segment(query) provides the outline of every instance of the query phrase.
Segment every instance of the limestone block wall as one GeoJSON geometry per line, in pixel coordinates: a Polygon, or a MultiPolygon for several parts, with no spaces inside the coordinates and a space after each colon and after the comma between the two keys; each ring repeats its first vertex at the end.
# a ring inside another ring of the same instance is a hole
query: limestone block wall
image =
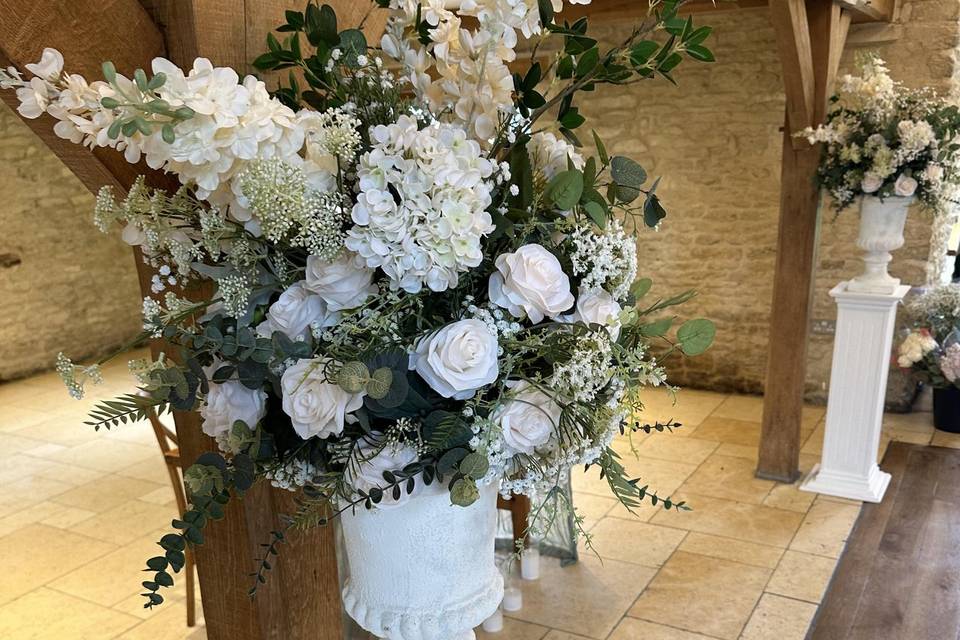
{"type": "Polygon", "coordinates": [[[92,223],[93,196],[7,106],[0,104],[0,382],[50,368],[59,350],[77,359],[94,357],[125,342],[138,333],[140,299],[132,251],[115,236],[101,234],[92,223]]]}
{"type": "MultiPolygon", "coordinates": [[[[658,191],[669,213],[660,231],[644,231],[640,241],[641,272],[655,280],[654,294],[696,288],[702,293],[682,310],[685,316],[703,315],[716,321],[719,329],[715,346],[701,357],[671,364],[673,381],[688,386],[752,392],[762,392],[769,336],[769,322],[777,233],[784,96],[781,67],[768,10],[760,8],[696,15],[699,23],[714,26],[713,47],[718,62],[711,65],[684,62],[674,73],[679,87],[658,80],[599,93],[583,104],[590,122],[614,152],[629,155],[643,164],[651,175],[664,176],[658,191]]],[[[949,93],[955,81],[959,4],[956,0],[918,0],[904,3],[901,25],[867,37],[854,26],[854,44],[845,51],[841,73],[853,70],[854,52],[862,47],[878,51],[889,63],[894,75],[911,85],[930,85],[949,93]],[[869,38],[871,44],[855,44],[869,38]]],[[[852,210],[837,218],[826,200],[823,204],[813,320],[835,320],[835,308],[827,293],[836,283],[858,274],[859,260],[855,245],[857,218],[852,210]]],[[[892,273],[909,284],[923,284],[931,221],[915,211],[907,223],[906,244],[896,255],[892,273]]],[[[828,382],[833,335],[815,333],[809,343],[807,386],[810,398],[824,398],[828,382]]],[[[602,39],[623,39],[627,25],[611,24],[598,28],[602,39]]]]}

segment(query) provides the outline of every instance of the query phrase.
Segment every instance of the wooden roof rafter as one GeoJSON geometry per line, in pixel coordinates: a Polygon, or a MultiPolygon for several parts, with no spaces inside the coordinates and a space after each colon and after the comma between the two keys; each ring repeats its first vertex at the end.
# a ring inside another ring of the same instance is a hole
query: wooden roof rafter
{"type": "MultiPolygon", "coordinates": [[[[561,15],[564,19],[573,20],[585,16],[594,21],[629,21],[646,16],[649,9],[648,0],[594,0],[588,5],[566,5],[561,15]]],[[[853,23],[876,22],[891,22],[895,19],[898,0],[840,0],[839,4],[848,12],[853,23]]],[[[697,13],[749,9],[769,6],[780,0],[691,0],[681,9],[681,13],[697,13]]],[[[817,0],[824,2],[833,2],[833,0],[817,0]]]]}

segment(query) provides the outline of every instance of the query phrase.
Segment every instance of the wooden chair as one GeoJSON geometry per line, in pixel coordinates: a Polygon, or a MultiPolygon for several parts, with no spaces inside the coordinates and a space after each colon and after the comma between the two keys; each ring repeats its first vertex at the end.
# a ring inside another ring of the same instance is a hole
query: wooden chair
{"type": "Polygon", "coordinates": [[[514,538],[514,550],[520,547],[522,542],[523,548],[529,547],[528,520],[531,509],[531,502],[529,497],[522,495],[511,495],[510,499],[505,499],[501,496],[498,496],[497,503],[497,509],[510,511],[511,515],[513,536],[514,538]]]}
{"type": "MultiPolygon", "coordinates": [[[[181,519],[187,510],[186,493],[182,475],[182,464],[177,435],[174,431],[162,423],[155,411],[150,410],[148,416],[166,465],[181,519]]],[[[187,605],[187,627],[194,627],[196,622],[195,573],[194,560],[192,551],[188,548],[185,553],[184,576],[186,588],[187,605]]]]}

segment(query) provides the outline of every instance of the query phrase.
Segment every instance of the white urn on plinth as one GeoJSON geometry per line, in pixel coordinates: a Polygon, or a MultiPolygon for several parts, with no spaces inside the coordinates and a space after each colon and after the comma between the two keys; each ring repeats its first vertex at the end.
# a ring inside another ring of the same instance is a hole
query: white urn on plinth
{"type": "Polygon", "coordinates": [[[900,280],[891,276],[888,272],[887,267],[892,258],[891,252],[901,247],[904,243],[903,232],[908,211],[915,197],[888,196],[882,199],[875,196],[864,195],[861,200],[860,225],[857,246],[864,251],[863,259],[865,266],[864,272],[849,282],[847,290],[851,292],[862,293],[893,294],[900,284],[900,280]]]}
{"type": "Polygon", "coordinates": [[[379,637],[389,640],[475,640],[474,629],[496,612],[503,597],[503,578],[495,563],[495,541],[497,522],[496,502],[498,491],[496,483],[480,488],[480,498],[468,507],[451,506],[450,495],[439,482],[400,505],[390,508],[362,509],[345,512],[342,517],[343,541],[349,567],[342,594],[345,610],[361,627],[379,637]]]}

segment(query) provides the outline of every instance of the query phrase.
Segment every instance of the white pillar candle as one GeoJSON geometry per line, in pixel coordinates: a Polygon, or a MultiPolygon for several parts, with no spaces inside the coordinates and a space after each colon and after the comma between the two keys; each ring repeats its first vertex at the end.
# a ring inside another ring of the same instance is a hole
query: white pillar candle
{"type": "Polygon", "coordinates": [[[521,555],[521,577],[525,580],[537,580],[540,576],[540,555],[539,548],[533,546],[523,551],[521,555]]]}
{"type": "Polygon", "coordinates": [[[482,623],[482,628],[485,632],[492,633],[502,632],[504,624],[502,611],[498,608],[493,614],[482,623]]]}
{"type": "Polygon", "coordinates": [[[504,611],[512,612],[519,611],[522,607],[522,591],[517,587],[512,586],[505,589],[502,607],[504,611]]]}

